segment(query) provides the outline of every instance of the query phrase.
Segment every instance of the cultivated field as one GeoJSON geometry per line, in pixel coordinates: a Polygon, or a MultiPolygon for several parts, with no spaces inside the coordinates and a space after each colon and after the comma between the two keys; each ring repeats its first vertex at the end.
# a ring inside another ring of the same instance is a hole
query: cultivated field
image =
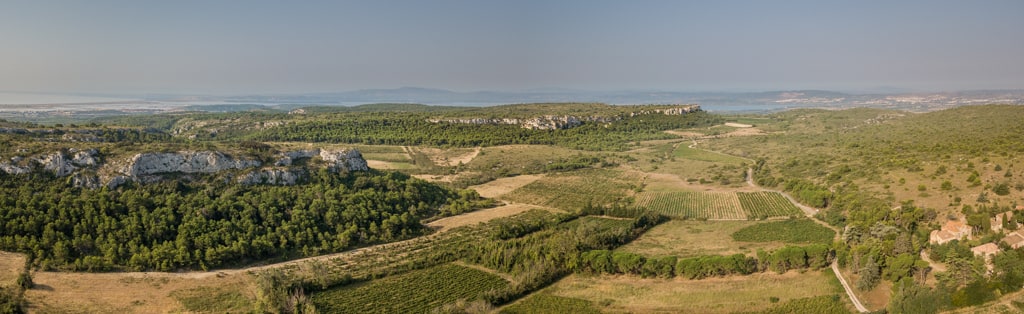
{"type": "Polygon", "coordinates": [[[794,205],[782,195],[776,192],[741,192],[737,194],[739,201],[748,217],[753,218],[785,217],[789,216],[802,214],[801,210],[794,205]]]}
{"type": "Polygon", "coordinates": [[[836,285],[830,271],[789,272],[784,274],[766,273],[758,273],[747,276],[735,276],[697,280],[675,279],[645,279],[632,276],[619,276],[602,275],[598,276],[572,275],[558,282],[540,293],[591,301],[595,304],[608,304],[600,308],[604,311],[621,312],[730,313],[742,311],[755,311],[768,308],[773,305],[769,298],[778,298],[780,303],[795,299],[842,293],[836,285]]]}
{"type": "Polygon", "coordinates": [[[637,195],[637,205],[673,218],[688,219],[733,220],[743,220],[747,218],[735,193],[719,192],[644,192],[637,195]]]}
{"type": "Polygon", "coordinates": [[[614,169],[586,169],[570,172],[550,174],[501,197],[502,200],[519,203],[523,203],[556,208],[571,211],[579,210],[588,203],[596,205],[605,205],[622,200],[632,195],[640,183],[642,177],[639,173],[614,169]]]}
{"type": "Polygon", "coordinates": [[[764,223],[765,222],[742,221],[691,221],[671,220],[655,227],[628,244],[620,247],[616,250],[641,254],[647,256],[667,256],[690,257],[702,255],[728,255],[740,253],[753,256],[758,249],[770,250],[784,246],[784,242],[765,242],[761,243],[737,241],[733,239],[732,234],[747,227],[764,223]]]}
{"type": "Polygon", "coordinates": [[[427,313],[436,308],[460,299],[471,299],[485,292],[507,286],[508,282],[498,276],[479,270],[453,264],[447,264],[387,277],[362,284],[358,284],[329,290],[315,294],[313,299],[318,311],[325,313],[427,313]]]}

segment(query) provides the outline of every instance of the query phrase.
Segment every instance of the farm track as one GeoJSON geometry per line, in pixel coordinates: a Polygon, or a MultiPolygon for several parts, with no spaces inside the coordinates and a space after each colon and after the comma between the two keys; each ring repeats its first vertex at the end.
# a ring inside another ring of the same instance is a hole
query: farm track
{"type": "MultiPolygon", "coordinates": [[[[842,232],[837,228],[826,223],[814,217],[819,211],[818,209],[799,203],[790,195],[782,191],[765,188],[755,184],[753,176],[753,169],[748,167],[746,181],[749,186],[763,191],[780,193],[782,195],[794,205],[801,209],[804,213],[806,217],[819,224],[829,228],[835,231],[835,239],[838,240],[842,232]]],[[[831,266],[836,276],[845,289],[848,296],[853,304],[859,312],[864,313],[869,312],[863,305],[848,284],[846,280],[838,269],[837,263],[834,260],[831,266]]],[[[690,147],[696,149],[696,140],[690,147]]],[[[723,155],[724,153],[715,152],[723,155]]]]}

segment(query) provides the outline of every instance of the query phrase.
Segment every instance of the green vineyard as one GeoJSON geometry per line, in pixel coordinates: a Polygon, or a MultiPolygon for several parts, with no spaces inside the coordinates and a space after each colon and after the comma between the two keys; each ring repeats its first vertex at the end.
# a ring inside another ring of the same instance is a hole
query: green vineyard
{"type": "Polygon", "coordinates": [[[735,193],[713,192],[645,192],[637,195],[637,205],[670,217],[685,219],[734,220],[742,220],[747,218],[735,193]]]}
{"type": "Polygon", "coordinates": [[[775,192],[739,192],[737,195],[742,207],[748,216],[752,218],[786,217],[801,214],[801,210],[794,205],[789,200],[779,193],[775,192]]]}
{"type": "Polygon", "coordinates": [[[488,291],[506,287],[508,282],[497,276],[478,270],[452,264],[447,264],[388,277],[364,284],[342,287],[315,294],[313,300],[318,310],[324,313],[428,313],[441,306],[462,299],[473,299],[488,291]]]}
{"type": "Polygon", "coordinates": [[[800,214],[800,210],[779,193],[773,192],[740,192],[736,193],[722,192],[645,192],[637,195],[637,205],[670,217],[685,219],[734,220],[757,219],[779,217],[787,217],[800,214]]]}

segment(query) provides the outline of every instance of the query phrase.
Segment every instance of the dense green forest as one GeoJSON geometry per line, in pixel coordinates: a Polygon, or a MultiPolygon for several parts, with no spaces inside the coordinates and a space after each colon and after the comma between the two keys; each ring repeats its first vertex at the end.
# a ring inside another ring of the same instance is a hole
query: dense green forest
{"type": "Polygon", "coordinates": [[[186,268],[212,268],[270,259],[283,259],[335,252],[369,244],[393,241],[420,235],[428,231],[419,223],[422,219],[443,214],[450,215],[470,210],[481,202],[473,191],[457,192],[398,173],[352,173],[341,175],[323,171],[313,173],[309,183],[293,186],[246,186],[213,181],[188,182],[171,181],[120,188],[115,190],[72,188],[61,180],[51,178],[44,174],[34,174],[29,178],[0,174],[0,249],[28,253],[36,266],[45,269],[87,270],[91,271],[124,269],[165,271],[186,268]]]}

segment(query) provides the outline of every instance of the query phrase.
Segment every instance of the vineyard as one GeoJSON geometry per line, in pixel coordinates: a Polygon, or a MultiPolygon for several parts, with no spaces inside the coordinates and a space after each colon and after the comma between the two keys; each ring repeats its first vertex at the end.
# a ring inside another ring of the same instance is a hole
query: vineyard
{"type": "Polygon", "coordinates": [[[623,171],[603,169],[586,169],[584,170],[549,175],[503,196],[502,199],[514,202],[545,206],[571,211],[576,211],[583,207],[589,202],[595,205],[607,205],[624,199],[629,196],[639,183],[641,179],[637,174],[623,171]]]}
{"type": "Polygon", "coordinates": [[[715,192],[645,192],[638,195],[637,200],[637,205],[667,216],[682,219],[734,220],[742,220],[747,218],[735,193],[715,192]]]}
{"type": "Polygon", "coordinates": [[[773,192],[741,192],[737,193],[721,192],[645,192],[637,195],[637,205],[671,217],[683,219],[733,220],[756,219],[762,219],[776,217],[787,217],[801,214],[800,210],[779,193],[773,192]]]}
{"type": "Polygon", "coordinates": [[[750,242],[770,242],[775,241],[794,244],[810,244],[814,243],[825,244],[830,244],[835,236],[835,231],[827,227],[821,225],[809,219],[792,219],[788,220],[767,222],[749,226],[739,230],[732,234],[732,238],[737,241],[750,242]]]}
{"type": "Polygon", "coordinates": [[[785,217],[801,214],[801,210],[794,205],[782,195],[776,192],[739,192],[737,195],[742,207],[750,219],[751,218],[785,217]]]}
{"type": "Polygon", "coordinates": [[[400,275],[387,277],[364,284],[330,290],[314,295],[313,300],[318,310],[325,313],[428,313],[441,306],[462,299],[473,299],[488,291],[506,287],[509,283],[499,277],[482,271],[452,264],[447,264],[415,271],[400,275]]]}

